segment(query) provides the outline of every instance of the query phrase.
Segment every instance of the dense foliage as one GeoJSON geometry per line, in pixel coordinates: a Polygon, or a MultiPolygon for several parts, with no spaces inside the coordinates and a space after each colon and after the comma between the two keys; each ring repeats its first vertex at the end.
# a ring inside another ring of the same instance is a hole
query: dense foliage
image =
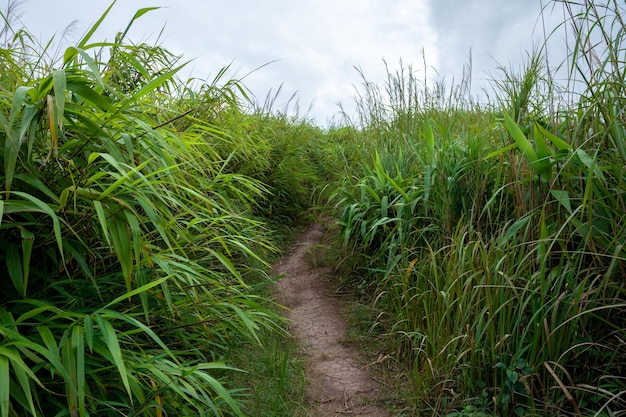
{"type": "Polygon", "coordinates": [[[555,81],[542,49],[529,54],[521,71],[502,68],[491,102],[479,104],[469,91],[469,78],[448,90],[442,83],[431,84],[409,66],[389,70],[384,86],[365,81],[357,101],[358,118],[325,130],[303,120],[250,103],[245,85],[227,78],[228,68],[220,70],[211,82],[178,79],[183,62],[162,47],[127,41],[128,28],[152,8],[140,9],[113,42],[92,41],[110,7],[80,41],[56,58],[49,45],[39,46],[25,29],[12,27],[10,2],[0,40],[0,269],[4,272],[0,285],[0,416],[173,415],[295,415],[287,403],[298,398],[300,375],[290,379],[291,357],[270,335],[281,331],[281,322],[269,301],[267,263],[276,253],[276,241],[314,208],[338,218],[339,266],[348,268],[350,282],[373,304],[373,328],[384,341],[385,355],[400,368],[398,392],[410,402],[401,415],[473,416],[490,415],[624,415],[626,350],[626,232],[625,59],[623,4],[611,0],[580,3],[554,1],[570,15],[564,24],[575,38],[559,71],[567,73],[565,86],[555,81]],[[243,377],[229,365],[234,360],[250,373],[243,377]],[[272,349],[265,357],[260,346],[272,349]]]}
{"type": "Polygon", "coordinates": [[[462,84],[446,92],[441,85],[423,85],[410,67],[402,67],[381,87],[366,82],[360,103],[360,141],[367,137],[367,145],[334,197],[347,258],[356,273],[354,282],[375,300],[380,327],[384,328],[391,351],[405,364],[416,414],[427,412],[437,415],[622,415],[626,407],[624,368],[626,364],[626,248],[626,183],[624,41],[623,3],[597,1],[580,4],[562,3],[571,16],[565,23],[576,39],[561,70],[569,72],[569,84],[560,87],[543,61],[543,50],[529,54],[522,71],[501,68],[501,79],[494,83],[496,101],[478,106],[462,84]]]}
{"type": "Polygon", "coordinates": [[[309,160],[323,161],[308,144],[322,131],[306,124],[290,123],[278,116],[266,121],[246,113],[245,90],[238,82],[224,79],[227,68],[222,69],[212,83],[184,82],[176,77],[182,66],[178,58],[159,46],[127,43],[124,36],[134,21],[152,9],[140,9],[114,42],[94,42],[91,38],[110,11],[110,7],[77,45],[68,47],[61,58],[50,58],[49,44],[41,48],[25,30],[11,27],[11,8],[6,12],[0,61],[0,175],[2,186],[0,201],[0,264],[3,271],[0,287],[0,415],[223,415],[227,413],[242,415],[239,387],[227,387],[229,368],[223,361],[236,343],[259,343],[263,329],[278,329],[278,318],[250,285],[268,280],[266,258],[275,248],[266,219],[279,215],[284,223],[293,223],[310,204],[309,180],[321,174],[313,168],[300,178],[289,173],[309,160]]]}

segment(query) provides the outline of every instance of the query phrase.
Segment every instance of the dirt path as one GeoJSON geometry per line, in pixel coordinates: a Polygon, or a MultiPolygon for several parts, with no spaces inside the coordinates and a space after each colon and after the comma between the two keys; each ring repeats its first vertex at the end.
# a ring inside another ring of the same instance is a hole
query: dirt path
{"type": "Polygon", "coordinates": [[[331,289],[331,285],[327,279],[330,272],[329,268],[312,266],[311,259],[316,249],[323,243],[324,229],[319,225],[313,225],[300,236],[291,254],[283,258],[274,269],[277,274],[286,274],[276,285],[276,299],[289,309],[284,314],[291,321],[291,331],[298,340],[308,360],[306,369],[308,385],[305,398],[310,408],[310,416],[317,417],[361,416],[368,417],[389,417],[389,413],[372,403],[379,392],[379,384],[369,376],[357,348],[346,343],[346,323],[342,313],[342,302],[331,289]]]}

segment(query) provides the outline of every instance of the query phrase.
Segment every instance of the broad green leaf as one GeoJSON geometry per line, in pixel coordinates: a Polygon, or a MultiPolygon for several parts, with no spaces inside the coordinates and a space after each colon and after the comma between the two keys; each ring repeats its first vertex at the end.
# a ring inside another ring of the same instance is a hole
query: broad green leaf
{"type": "Polygon", "coordinates": [[[165,282],[169,278],[165,277],[164,278],[156,279],[135,289],[121,295],[117,297],[113,300],[106,304],[102,309],[108,309],[121,302],[129,299],[136,295],[140,294],[147,291],[152,288],[160,285],[165,282]]]}
{"type": "Polygon", "coordinates": [[[137,11],[131,20],[128,24],[123,33],[119,34],[116,40],[117,43],[121,43],[132,26],[135,21],[145,14],[149,12],[155,10],[157,10],[161,7],[145,7],[147,8],[142,8],[137,11]]]}
{"type": "Polygon", "coordinates": [[[63,128],[63,120],[62,116],[64,113],[65,107],[65,103],[67,88],[66,90],[67,84],[65,70],[61,69],[57,69],[53,71],[54,93],[55,101],[57,106],[58,116],[60,116],[58,120],[59,124],[59,128],[63,128]]]}
{"type": "Polygon", "coordinates": [[[493,157],[498,156],[511,150],[518,146],[516,145],[518,144],[515,143],[508,145],[491,153],[489,153],[486,157],[485,155],[485,159],[489,159],[493,157]]]}
{"type": "Polygon", "coordinates": [[[550,190],[550,192],[555,198],[568,212],[568,213],[572,214],[572,209],[568,191],[564,190],[550,190]]]}
{"type": "Polygon", "coordinates": [[[132,244],[131,239],[126,222],[122,218],[121,216],[115,216],[108,221],[109,230],[114,249],[117,255],[118,261],[121,267],[127,291],[130,292],[132,288],[133,265],[132,244]]]}
{"type": "Polygon", "coordinates": [[[45,184],[39,179],[32,176],[28,174],[16,174],[14,178],[19,181],[40,191],[48,197],[52,201],[58,205],[61,199],[45,184]]]}
{"type": "Polygon", "coordinates": [[[535,123],[535,128],[540,131],[542,135],[550,141],[555,146],[560,150],[570,150],[570,145],[565,141],[546,129],[538,123],[535,123]]]}
{"type": "Polygon", "coordinates": [[[84,318],[84,334],[87,345],[91,353],[93,351],[94,329],[94,325],[92,316],[90,314],[86,314],[84,318]]]}
{"type": "Polygon", "coordinates": [[[123,184],[129,181],[133,175],[137,174],[142,169],[152,161],[148,160],[135,167],[123,175],[103,191],[102,191],[98,197],[99,201],[103,199],[116,190],[123,184]]]}
{"type": "Polygon", "coordinates": [[[93,203],[100,225],[103,231],[104,236],[108,245],[111,246],[111,242],[109,236],[109,231],[107,217],[102,202],[94,198],[93,203]]]}
{"type": "Polygon", "coordinates": [[[12,127],[15,123],[18,116],[22,111],[23,106],[26,104],[27,96],[30,91],[33,90],[33,87],[21,86],[15,90],[12,101],[9,119],[8,123],[10,125],[6,127],[12,127]]]}
{"type": "Polygon", "coordinates": [[[77,371],[75,350],[72,345],[72,338],[68,336],[69,327],[64,333],[61,342],[61,359],[64,366],[68,373],[69,377],[64,380],[65,386],[65,392],[67,404],[72,413],[75,413],[78,408],[78,392],[77,371]]]}
{"type": "Polygon", "coordinates": [[[35,235],[31,232],[23,228],[20,228],[21,235],[22,239],[22,246],[23,276],[24,296],[26,296],[28,288],[29,275],[32,250],[34,242],[35,235]]]}
{"type": "Polygon", "coordinates": [[[505,234],[501,239],[499,243],[502,246],[506,245],[510,242],[513,237],[517,235],[518,231],[527,225],[530,220],[532,216],[526,216],[519,219],[512,224],[508,229],[505,234]]]}
{"type": "Polygon", "coordinates": [[[589,176],[592,173],[603,181],[606,181],[605,177],[602,171],[598,165],[595,157],[591,157],[587,152],[580,148],[576,150],[576,154],[579,158],[582,163],[589,169],[589,176]]]}
{"type": "Polygon", "coordinates": [[[530,141],[526,137],[519,126],[517,124],[505,110],[503,110],[504,119],[506,128],[509,133],[514,140],[517,146],[522,152],[529,162],[529,163],[534,164],[538,159],[535,151],[530,141]]]}
{"type": "Polygon", "coordinates": [[[7,357],[0,352],[0,417],[8,417],[10,409],[9,407],[10,395],[10,376],[9,361],[7,357]]]}
{"type": "Polygon", "coordinates": [[[54,102],[54,98],[52,95],[48,95],[46,100],[47,104],[47,109],[48,123],[50,132],[51,146],[50,144],[51,153],[56,157],[58,154],[58,142],[60,131],[58,128],[59,118],[56,110],[56,106],[54,102]]]}
{"type": "Polygon", "coordinates": [[[85,352],[83,328],[79,325],[75,325],[72,331],[72,347],[75,351],[76,371],[76,379],[79,415],[84,416],[85,415],[85,388],[86,384],[85,371],[85,352]]]}
{"type": "Polygon", "coordinates": [[[105,343],[110,353],[113,364],[118,370],[121,379],[131,401],[132,402],[133,398],[127,374],[125,362],[123,358],[118,338],[115,330],[113,326],[109,321],[105,319],[99,314],[94,314],[94,318],[99,328],[105,343]]]}
{"type": "Polygon", "coordinates": [[[10,244],[6,250],[6,257],[5,261],[6,263],[7,271],[12,282],[14,287],[20,295],[21,297],[26,298],[26,289],[24,280],[23,269],[22,270],[23,265],[21,257],[18,249],[16,244],[10,244]]]}
{"type": "Polygon", "coordinates": [[[545,138],[542,132],[539,128],[539,123],[535,122],[534,125],[534,132],[535,142],[537,157],[541,160],[549,160],[552,154],[552,152],[546,143],[545,138]]]}
{"type": "Polygon", "coordinates": [[[115,109],[111,103],[109,98],[99,93],[90,87],[88,79],[84,81],[86,82],[82,83],[72,81],[67,83],[67,90],[71,91],[77,95],[97,106],[99,108],[105,111],[110,112],[114,111],[115,109]]]}
{"type": "Polygon", "coordinates": [[[135,92],[121,105],[119,111],[137,103],[141,97],[153,91],[170,79],[187,64],[185,63],[155,78],[135,92]]]}
{"type": "MultiPolygon", "coordinates": [[[[151,338],[154,342],[158,344],[168,356],[178,363],[178,359],[176,356],[151,328],[129,315],[113,310],[102,309],[97,311],[97,316],[101,316],[114,318],[129,324],[142,331],[151,338]]],[[[129,296],[132,296],[155,286],[165,282],[167,278],[163,278],[152,283],[147,284],[137,289],[130,293],[118,298],[107,305],[110,306],[116,304],[129,296]]]]}
{"type": "Polygon", "coordinates": [[[239,272],[228,258],[227,258],[222,254],[212,249],[209,249],[209,252],[219,260],[220,262],[231,274],[234,277],[243,285],[245,284],[239,272]]]}
{"type": "Polygon", "coordinates": [[[12,363],[13,371],[18,381],[23,395],[28,403],[28,406],[33,416],[37,416],[37,413],[34,402],[31,389],[31,375],[35,375],[26,371],[30,371],[27,366],[22,360],[16,363],[12,363]],[[25,366],[20,366],[23,364],[25,366]]]}
{"type": "Polygon", "coordinates": [[[48,351],[50,351],[52,355],[57,356],[59,351],[59,347],[58,347],[56,339],[49,327],[42,325],[38,325],[37,330],[48,351]]]}
{"type": "MultiPolygon", "coordinates": [[[[80,55],[87,65],[90,70],[89,73],[98,84],[101,88],[105,88],[105,84],[101,77],[101,72],[97,62],[84,50],[80,46],[78,47],[70,46],[66,51],[65,55],[73,58],[77,55],[80,55]]],[[[67,83],[68,89],[73,90],[69,88],[70,83],[67,83]]],[[[87,87],[87,85],[84,86],[87,87]]]]}
{"type": "Polygon", "coordinates": [[[109,6],[92,27],[88,31],[79,42],[78,45],[81,48],[85,47],[91,38],[91,37],[100,26],[112,8],[115,4],[117,0],[113,0],[109,6]]]}
{"type": "Polygon", "coordinates": [[[25,396],[31,410],[35,410],[30,387],[30,380],[41,386],[42,386],[40,381],[23,359],[21,349],[16,348],[16,346],[23,346],[19,343],[14,343],[14,346],[0,346],[0,401],[2,413],[4,413],[4,404],[6,400],[8,407],[8,402],[11,398],[5,398],[6,393],[2,391],[3,387],[9,391],[11,385],[6,375],[6,369],[10,365],[4,361],[9,362],[16,376],[22,390],[22,394],[25,396]]]}
{"type": "Polygon", "coordinates": [[[64,255],[60,222],[58,217],[49,205],[45,203],[36,197],[24,192],[14,191],[13,194],[21,197],[31,202],[44,213],[48,214],[51,218],[53,222],[53,229],[61,257],[62,257],[64,261],[64,255]]]}

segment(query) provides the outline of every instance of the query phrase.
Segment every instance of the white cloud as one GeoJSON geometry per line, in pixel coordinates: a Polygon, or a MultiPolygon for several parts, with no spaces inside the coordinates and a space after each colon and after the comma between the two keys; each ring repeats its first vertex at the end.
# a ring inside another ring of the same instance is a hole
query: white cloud
{"type": "MultiPolygon", "coordinates": [[[[197,78],[207,79],[232,62],[232,76],[239,77],[271,61],[275,62],[249,75],[244,82],[261,101],[270,90],[276,91],[282,83],[285,102],[297,90],[302,111],[313,102],[312,116],[322,123],[338,112],[337,102],[341,101],[347,108],[351,108],[354,86],[362,82],[354,67],[360,67],[370,81],[383,82],[385,75],[384,58],[393,70],[400,59],[419,71],[423,70],[422,53],[424,49],[428,67],[435,67],[447,79],[458,77],[472,48],[476,78],[486,78],[485,71],[495,69],[494,59],[501,61],[517,60],[529,46],[531,35],[539,14],[539,2],[524,0],[394,0],[314,0],[303,2],[288,0],[231,0],[168,2],[164,0],[119,0],[96,38],[112,39],[117,31],[123,29],[139,8],[162,4],[163,8],[143,15],[129,35],[133,41],[154,39],[164,26],[162,45],[192,62],[189,67],[197,78]]],[[[74,19],[78,19],[78,34],[82,34],[101,14],[109,4],[109,0],[56,0],[52,8],[48,0],[29,0],[25,2],[23,19],[28,29],[45,39],[54,32],[58,33],[74,19]]]]}

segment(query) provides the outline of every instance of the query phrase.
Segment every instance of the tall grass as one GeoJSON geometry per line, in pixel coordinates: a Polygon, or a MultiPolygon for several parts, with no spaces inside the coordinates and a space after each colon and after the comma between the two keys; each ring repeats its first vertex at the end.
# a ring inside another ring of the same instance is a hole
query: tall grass
{"type": "Polygon", "coordinates": [[[365,152],[358,154],[355,179],[346,181],[335,195],[342,241],[362,289],[373,296],[392,350],[406,362],[415,409],[435,415],[461,415],[478,411],[496,415],[621,415],[626,407],[623,367],[626,362],[624,323],[626,302],[624,290],[625,230],[624,190],[623,37],[622,5],[615,2],[586,2],[582,6],[560,1],[569,13],[568,25],[576,36],[569,55],[570,85],[558,86],[542,63],[541,50],[531,53],[518,72],[500,67],[502,79],[494,84],[497,101],[482,107],[454,92],[465,90],[452,88],[448,93],[419,80],[416,71],[402,65],[381,88],[366,82],[360,100],[362,131],[357,140],[366,140],[365,152]],[[561,87],[579,95],[574,103],[553,102],[561,87]],[[451,96],[465,101],[429,99],[451,96]]]}
{"type": "MultiPolygon", "coordinates": [[[[236,140],[213,122],[218,114],[239,111],[239,84],[219,78],[193,91],[177,78],[180,60],[161,47],[126,42],[124,31],[113,42],[98,42],[90,38],[106,17],[112,5],[77,44],[67,48],[60,59],[48,61],[46,47],[39,49],[25,29],[12,27],[11,12],[2,15],[5,22],[0,60],[3,75],[0,81],[1,223],[0,261],[6,274],[0,285],[0,415],[241,415],[238,392],[224,384],[223,376],[232,371],[223,361],[234,341],[241,338],[259,343],[258,331],[276,326],[276,317],[246,283],[250,275],[264,275],[264,254],[272,250],[268,231],[253,214],[269,191],[266,185],[251,176],[227,169],[239,152],[221,155],[214,144],[236,140]]],[[[131,23],[152,9],[140,9],[131,23]]]]}

